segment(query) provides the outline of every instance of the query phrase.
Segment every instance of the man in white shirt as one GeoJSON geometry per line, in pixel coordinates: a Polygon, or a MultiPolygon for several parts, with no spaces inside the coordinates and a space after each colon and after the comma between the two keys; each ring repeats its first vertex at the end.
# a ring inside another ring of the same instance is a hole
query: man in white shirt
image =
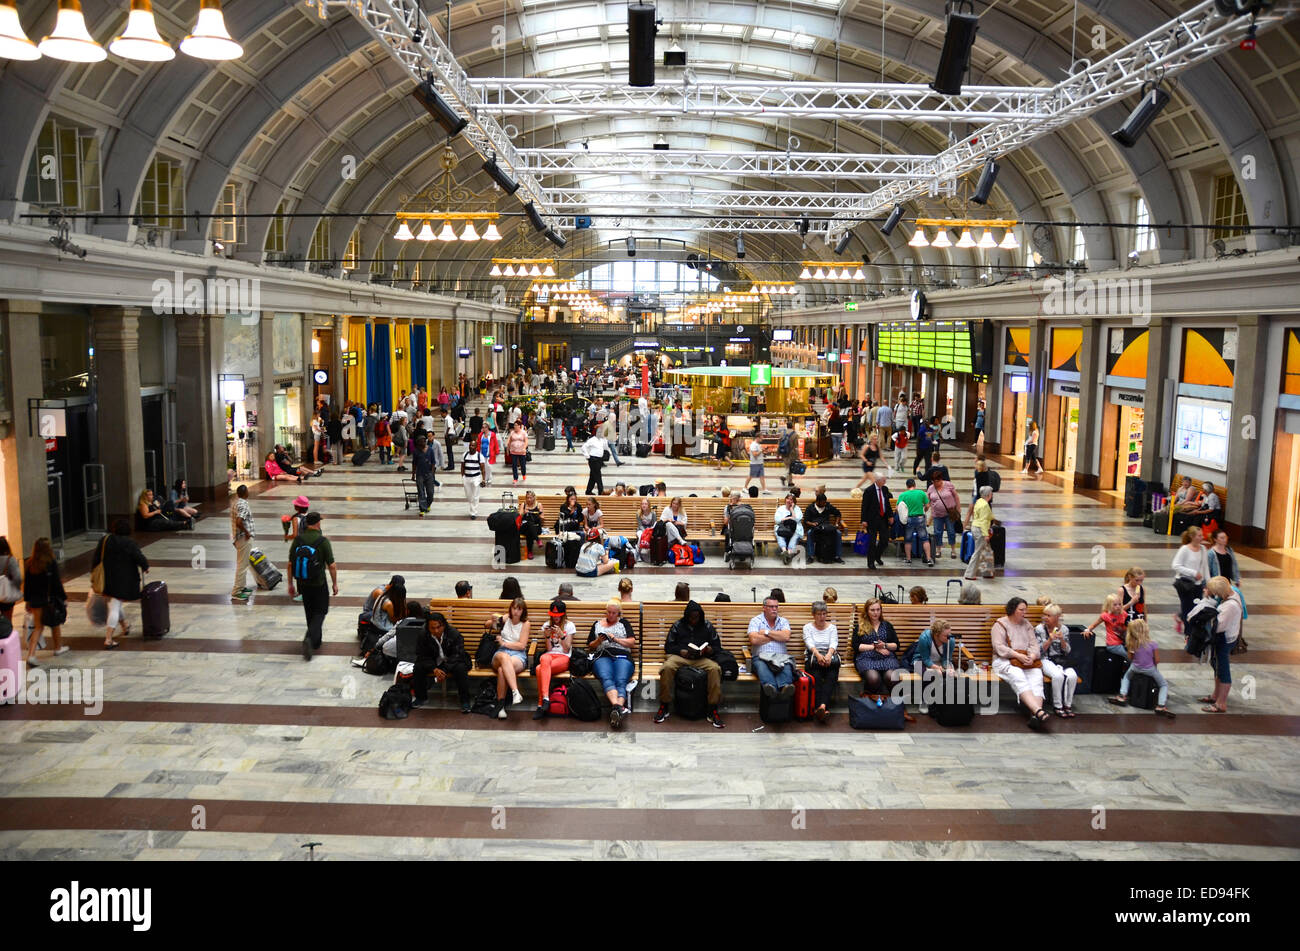
{"type": "Polygon", "coordinates": [[[888,432],[892,427],[893,419],[892,410],[888,404],[882,402],[876,412],[876,426],[884,432],[888,432]]]}
{"type": "Polygon", "coordinates": [[[787,650],[791,632],[788,620],[779,616],[779,601],[770,597],[763,601],[763,613],[753,618],[748,625],[748,638],[752,649],[754,674],[760,680],[762,692],[769,698],[787,699],[794,694],[794,663],[787,650]]]}
{"type": "Polygon", "coordinates": [[[481,486],[486,484],[483,479],[484,472],[488,465],[488,460],[480,453],[478,440],[476,438],[467,445],[461,460],[461,472],[471,519],[476,519],[481,486]]]}
{"type": "Polygon", "coordinates": [[[581,450],[589,465],[589,479],[584,494],[592,496],[594,487],[596,494],[603,494],[604,488],[601,472],[604,464],[604,455],[608,448],[608,444],[604,437],[597,431],[584,443],[581,450]]]}

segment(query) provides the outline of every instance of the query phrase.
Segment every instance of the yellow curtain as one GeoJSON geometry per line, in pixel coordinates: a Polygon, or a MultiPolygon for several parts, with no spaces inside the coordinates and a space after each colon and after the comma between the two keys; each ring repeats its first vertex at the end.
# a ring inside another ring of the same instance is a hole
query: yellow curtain
{"type": "Polygon", "coordinates": [[[392,406],[397,407],[402,393],[410,390],[410,321],[393,320],[393,338],[391,364],[391,388],[392,406]],[[399,348],[402,354],[400,359],[396,355],[399,348]]]}
{"type": "Polygon", "coordinates": [[[348,350],[356,355],[356,366],[344,367],[347,379],[347,398],[364,405],[366,394],[366,352],[365,337],[366,317],[351,317],[348,322],[348,350]]]}

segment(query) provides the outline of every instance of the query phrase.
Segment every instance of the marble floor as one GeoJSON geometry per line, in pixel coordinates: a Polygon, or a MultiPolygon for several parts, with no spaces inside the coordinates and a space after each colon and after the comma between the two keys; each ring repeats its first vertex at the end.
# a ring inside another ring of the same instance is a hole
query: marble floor
{"type": "MultiPolygon", "coordinates": [[[[547,598],[566,580],[585,601],[610,597],[618,577],[587,580],[546,569],[541,558],[495,569],[485,516],[511,486],[508,467],[498,466],[476,521],[469,521],[460,481],[448,472],[429,518],[404,510],[397,474],[376,464],[333,468],[307,485],[256,486],[252,504],[263,548],[284,569],[279,520],[301,490],[323,514],[341,569],[322,649],[309,664],[299,654],[304,618],[283,587],[240,606],[229,601],[233,552],[223,511],[198,523],[194,532],[142,538],[153,578],[168,582],[172,633],[146,645],[133,633],[116,652],[104,652],[81,607],[89,587],[88,545],[68,545],[69,654],[42,653],[28,690],[58,677],[84,688],[83,702],[0,707],[0,859],[302,859],[301,843],[319,840],[318,858],[902,858],[1255,859],[1300,857],[1300,560],[1281,552],[1240,549],[1250,652],[1233,658],[1234,682],[1228,715],[1202,714],[1197,703],[1210,674],[1183,654],[1169,618],[1178,601],[1167,579],[1176,543],[1125,518],[1109,495],[1069,491],[1056,479],[1024,478],[1003,459],[1003,487],[995,503],[1008,532],[1008,567],[982,586],[985,603],[1049,595],[1063,604],[1072,623],[1091,623],[1129,565],[1148,570],[1148,610],[1163,651],[1176,721],[1110,706],[1098,695],[1078,698],[1080,717],[1035,736],[1013,712],[980,718],[968,729],[947,732],[923,716],[899,734],[853,732],[841,707],[828,724],[762,725],[753,686],[729,685],[724,697],[725,730],[675,720],[656,727],[647,697],[618,734],[602,722],[531,721],[526,708],[501,721],[461,714],[440,697],[404,721],[383,721],[374,711],[384,681],[354,668],[355,614],[368,590],[401,572],[413,597],[451,597],[455,581],[469,579],[480,597],[495,596],[504,576],[515,575],[529,598],[547,598]]],[[[961,563],[944,556],[934,569],[896,563],[869,575],[850,552],[845,565],[787,568],[768,554],[747,574],[731,574],[716,556],[694,569],[640,566],[630,573],[638,600],[670,600],[680,580],[704,603],[722,591],[743,602],[780,585],[790,602],[809,602],[833,584],[843,600],[862,600],[876,585],[924,585],[939,602],[961,563]]],[[[712,495],[746,475],[653,456],[606,469],[606,485],[666,480],[670,493],[712,495]]],[[[585,484],[587,466],[562,446],[558,452],[535,451],[527,486],[544,495],[585,484]]],[[[862,472],[847,459],[812,469],[800,482],[846,496],[862,472]]],[[[958,486],[968,493],[974,456],[957,447],[943,453],[958,486]]]]}

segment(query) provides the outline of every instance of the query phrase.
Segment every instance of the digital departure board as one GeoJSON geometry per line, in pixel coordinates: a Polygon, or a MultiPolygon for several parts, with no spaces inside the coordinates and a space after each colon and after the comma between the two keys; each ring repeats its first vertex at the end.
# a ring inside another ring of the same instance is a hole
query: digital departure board
{"type": "Polygon", "coordinates": [[[949,322],[897,322],[878,325],[876,332],[876,357],[878,361],[903,366],[937,369],[953,373],[977,373],[973,352],[970,324],[964,321],[949,322]]]}

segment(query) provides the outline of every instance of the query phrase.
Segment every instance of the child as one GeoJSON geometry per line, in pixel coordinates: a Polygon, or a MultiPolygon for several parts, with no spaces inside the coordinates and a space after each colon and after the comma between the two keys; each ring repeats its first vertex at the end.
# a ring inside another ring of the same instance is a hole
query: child
{"type": "Polygon", "coordinates": [[[1120,609],[1120,603],[1117,595],[1113,594],[1106,597],[1100,616],[1085,629],[1085,635],[1092,636],[1095,628],[1104,623],[1106,630],[1106,650],[1127,659],[1128,653],[1125,649],[1125,632],[1128,621],[1126,612],[1120,609]]]}
{"type": "Polygon", "coordinates": [[[907,429],[901,427],[895,431],[891,437],[891,442],[894,449],[894,468],[897,470],[902,470],[904,465],[907,446],[909,439],[907,429]]]}
{"type": "Polygon", "coordinates": [[[1148,622],[1144,619],[1136,619],[1127,623],[1126,639],[1127,653],[1131,658],[1131,663],[1122,680],[1119,695],[1107,699],[1112,704],[1122,706],[1127,704],[1127,698],[1131,677],[1134,671],[1147,675],[1157,683],[1159,690],[1155,713],[1172,719],[1176,716],[1167,709],[1168,683],[1158,668],[1158,648],[1156,642],[1150,638],[1148,622]]]}

